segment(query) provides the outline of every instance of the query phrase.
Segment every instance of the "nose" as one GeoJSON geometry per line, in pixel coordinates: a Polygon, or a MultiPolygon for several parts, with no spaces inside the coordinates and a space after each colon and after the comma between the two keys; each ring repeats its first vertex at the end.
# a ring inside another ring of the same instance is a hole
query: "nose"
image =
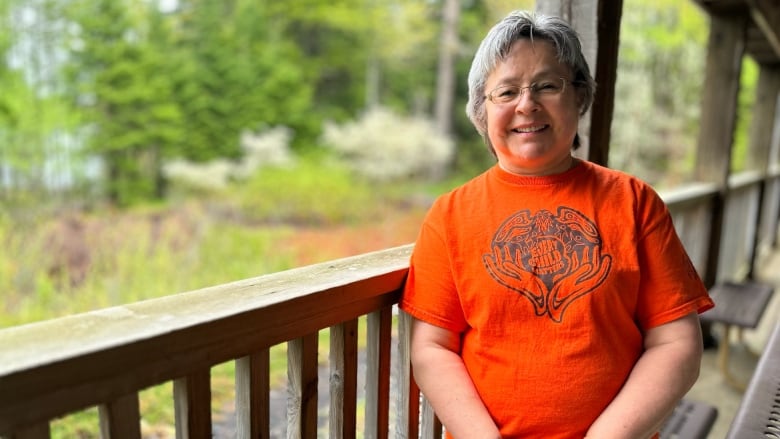
{"type": "Polygon", "coordinates": [[[539,104],[536,100],[534,94],[531,89],[523,89],[516,102],[515,111],[519,113],[528,113],[536,111],[539,109],[539,104]]]}

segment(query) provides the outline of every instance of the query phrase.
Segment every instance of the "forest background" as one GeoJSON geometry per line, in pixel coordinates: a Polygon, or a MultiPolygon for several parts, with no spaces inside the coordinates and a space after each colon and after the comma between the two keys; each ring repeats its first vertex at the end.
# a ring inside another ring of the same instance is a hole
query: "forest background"
{"type": "MultiPolygon", "coordinates": [[[[0,215],[0,328],[243,279],[301,265],[412,242],[423,214],[434,197],[489,167],[494,161],[465,115],[466,77],[474,51],[488,28],[513,8],[534,9],[534,1],[477,0],[0,0],[0,215]]],[[[690,0],[624,0],[610,166],[633,173],[662,189],[691,180],[708,27],[707,16],[690,0]]],[[[740,169],[756,79],[756,66],[747,58],[743,70],[734,167],[740,169]]],[[[149,426],[166,425],[171,413],[154,414],[156,396],[142,397],[149,426]]],[[[92,437],[79,422],[54,427],[56,437],[92,437]]]]}

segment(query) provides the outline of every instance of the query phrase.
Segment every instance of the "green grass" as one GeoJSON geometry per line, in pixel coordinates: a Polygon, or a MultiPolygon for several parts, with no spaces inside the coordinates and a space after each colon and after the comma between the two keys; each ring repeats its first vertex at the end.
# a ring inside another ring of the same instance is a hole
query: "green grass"
{"type": "MultiPolygon", "coordinates": [[[[235,185],[230,190],[207,199],[185,200],[137,207],[122,211],[109,209],[73,213],[86,231],[82,241],[89,249],[91,265],[83,282],[71,287],[67,271],[53,277],[48,270],[53,260],[52,237],[61,235],[62,217],[51,215],[51,208],[35,210],[35,203],[26,203],[25,209],[0,209],[0,328],[23,324],[168,295],[292,268],[297,264],[295,249],[286,245],[298,225],[359,224],[369,222],[402,205],[411,193],[431,197],[455,184],[447,182],[432,186],[416,183],[377,185],[356,178],[343,169],[326,166],[315,160],[305,160],[293,169],[267,169],[250,181],[235,185]]],[[[171,382],[140,391],[143,431],[160,438],[172,437],[174,418],[171,382]]],[[[88,409],[52,422],[52,438],[99,438],[97,409],[88,409]]],[[[229,362],[212,368],[213,412],[217,413],[234,399],[234,362],[229,362]]],[[[271,382],[278,385],[286,380],[286,344],[271,349],[271,382]]],[[[320,360],[328,361],[329,333],[320,331],[320,360]]],[[[365,338],[361,335],[361,346],[365,346],[365,338]]],[[[361,334],[365,332],[361,318],[361,334]]]]}

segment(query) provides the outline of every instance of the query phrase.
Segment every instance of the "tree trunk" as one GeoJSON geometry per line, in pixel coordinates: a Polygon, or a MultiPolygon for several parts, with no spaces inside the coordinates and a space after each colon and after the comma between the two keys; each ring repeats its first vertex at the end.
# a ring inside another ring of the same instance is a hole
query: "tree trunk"
{"type": "Polygon", "coordinates": [[[460,0],[445,0],[443,5],[441,41],[440,42],[436,97],[435,118],[437,130],[447,136],[451,136],[452,121],[455,87],[455,62],[458,49],[458,25],[460,17],[460,0]]]}

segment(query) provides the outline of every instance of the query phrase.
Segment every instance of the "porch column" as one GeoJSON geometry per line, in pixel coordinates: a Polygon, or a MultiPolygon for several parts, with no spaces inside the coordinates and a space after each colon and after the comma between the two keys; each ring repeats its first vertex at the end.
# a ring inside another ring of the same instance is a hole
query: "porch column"
{"type": "Polygon", "coordinates": [[[718,256],[724,213],[724,204],[730,171],[732,150],[736,123],[742,59],[745,52],[745,41],[748,20],[746,16],[710,14],[711,22],[707,51],[700,119],[700,129],[698,137],[695,176],[698,181],[716,183],[720,189],[720,195],[713,201],[709,247],[703,280],[708,288],[716,283],[718,268],[718,256]]]}
{"type": "Polygon", "coordinates": [[[581,146],[574,154],[581,158],[606,166],[608,162],[611,124],[613,115],[619,41],[619,35],[623,0],[539,0],[536,7],[537,12],[560,17],[571,24],[579,34],[587,61],[598,86],[592,109],[581,120],[579,127],[581,146]]]}

